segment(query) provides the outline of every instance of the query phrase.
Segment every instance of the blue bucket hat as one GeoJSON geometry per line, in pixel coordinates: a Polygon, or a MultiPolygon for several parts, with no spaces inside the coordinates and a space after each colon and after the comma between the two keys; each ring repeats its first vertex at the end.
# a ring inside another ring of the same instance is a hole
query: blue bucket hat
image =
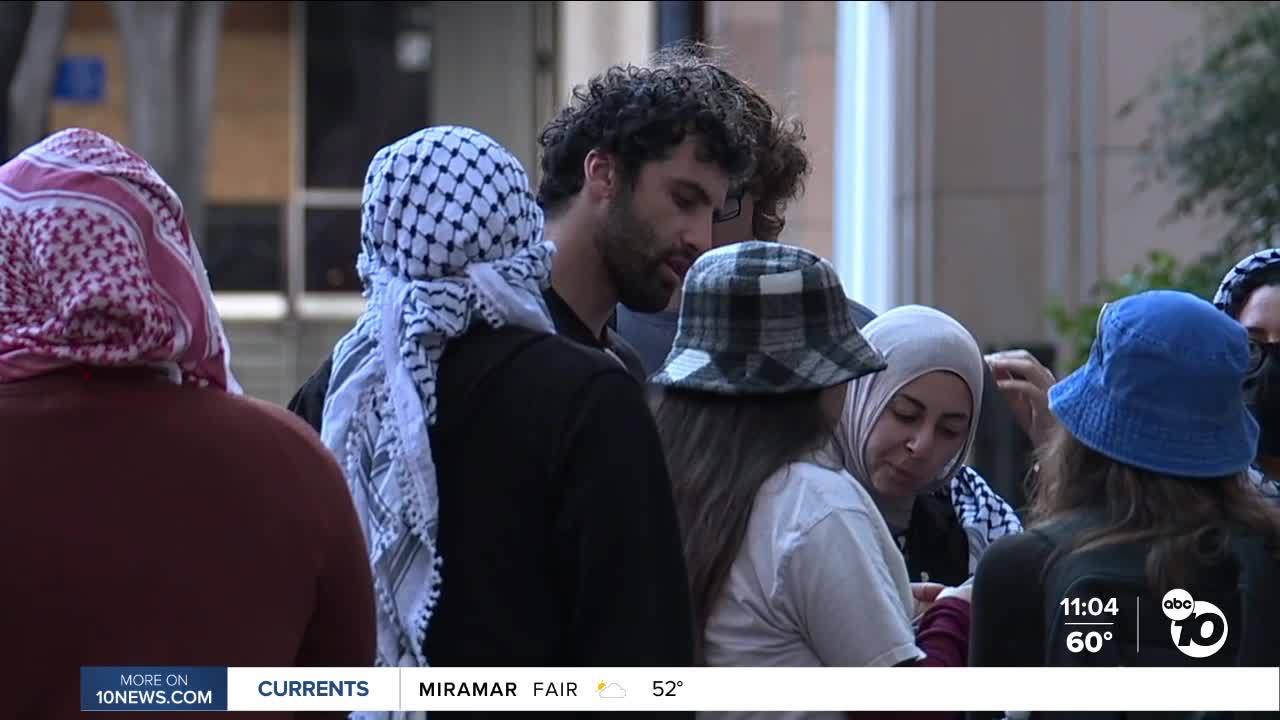
{"type": "Polygon", "coordinates": [[[1204,300],[1184,291],[1159,290],[1137,294],[1104,306],[1099,318],[1099,331],[1086,364],[1049,390],[1050,410],[1079,441],[1096,451],[1125,464],[1161,474],[1188,477],[1219,477],[1245,472],[1254,459],[1260,428],[1245,406],[1242,387],[1251,364],[1245,328],[1204,300]]]}

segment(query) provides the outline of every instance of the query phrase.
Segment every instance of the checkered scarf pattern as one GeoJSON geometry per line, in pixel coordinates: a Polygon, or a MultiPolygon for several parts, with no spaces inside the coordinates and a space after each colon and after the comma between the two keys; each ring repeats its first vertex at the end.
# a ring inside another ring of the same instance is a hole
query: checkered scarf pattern
{"type": "Polygon", "coordinates": [[[998,494],[974,468],[966,465],[961,467],[947,487],[936,491],[948,496],[959,522],[969,539],[971,560],[971,573],[976,567],[976,562],[990,545],[1002,537],[1023,533],[1023,525],[1014,508],[998,494]]]}
{"type": "Polygon", "coordinates": [[[438,493],[428,428],[435,423],[437,370],[446,345],[478,322],[497,328],[509,323],[551,333],[555,330],[540,295],[548,283],[554,247],[543,238],[543,217],[519,161],[494,140],[472,129],[447,126],[424,129],[381,150],[373,157],[364,188],[359,269],[369,300],[367,310],[335,348],[331,380],[322,422],[322,440],[341,459],[369,547],[378,603],[378,666],[428,666],[423,647],[427,627],[441,587],[443,559],[437,549],[438,493]]]}
{"type": "Polygon", "coordinates": [[[772,395],[827,388],[885,368],[884,359],[859,333],[834,268],[828,262],[803,248],[777,243],[753,241],[729,245],[704,253],[692,266],[685,281],[676,338],[664,366],[650,379],[653,384],[728,395],[772,395]]]}
{"type": "Polygon", "coordinates": [[[18,381],[75,365],[98,367],[154,367],[166,371],[175,382],[239,393],[241,389],[230,369],[230,351],[199,252],[188,228],[180,198],[142,157],[110,137],[89,129],[73,128],[54,133],[0,167],[0,382],[18,381]]]}
{"type": "Polygon", "coordinates": [[[1280,248],[1268,248],[1254,253],[1242,259],[1225,275],[1213,299],[1213,303],[1216,308],[1234,317],[1238,317],[1247,298],[1247,293],[1240,292],[1253,275],[1280,262],[1280,248]]]}

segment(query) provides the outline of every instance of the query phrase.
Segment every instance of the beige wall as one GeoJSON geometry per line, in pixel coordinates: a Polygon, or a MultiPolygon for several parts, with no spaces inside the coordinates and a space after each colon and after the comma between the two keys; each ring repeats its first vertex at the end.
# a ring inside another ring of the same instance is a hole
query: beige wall
{"type": "MultiPolygon", "coordinates": [[[[1173,200],[1167,187],[1136,194],[1136,150],[1151,116],[1143,113],[1123,123],[1113,117],[1122,103],[1140,92],[1174,44],[1196,33],[1198,19],[1191,10],[1169,2],[893,2],[892,7],[896,86],[895,236],[891,240],[905,265],[900,302],[926,302],[954,314],[985,343],[1019,343],[1051,339],[1043,308],[1055,296],[1076,300],[1104,273],[1122,273],[1153,247],[1188,256],[1210,246],[1210,229],[1194,222],[1163,228],[1159,221],[1173,200]]],[[[786,239],[832,257],[832,152],[835,141],[835,2],[709,2],[708,22],[711,41],[728,49],[735,67],[806,121],[815,170],[802,203],[790,213],[786,239]]]]}
{"type": "Polygon", "coordinates": [[[807,191],[797,204],[788,209],[783,241],[806,247],[826,257],[832,256],[833,186],[833,158],[835,147],[835,69],[836,7],[834,2],[707,2],[707,40],[725,51],[726,62],[739,74],[757,85],[782,110],[801,119],[805,125],[813,172],[806,184],[807,191]]]}
{"type": "MultiPolygon", "coordinates": [[[[291,117],[289,15],[288,2],[228,2],[219,52],[219,62],[208,174],[208,196],[213,203],[284,202],[290,190],[291,146],[291,117]]],[[[106,61],[107,85],[104,103],[93,105],[53,101],[50,106],[51,131],[81,125],[127,141],[126,71],[113,16],[105,1],[73,2],[62,54],[100,56],[106,61]]]]}
{"type": "Polygon", "coordinates": [[[537,59],[540,52],[545,52],[548,65],[553,63],[551,42],[539,47],[538,31],[542,24],[553,25],[554,13],[545,12],[551,3],[525,2],[434,2],[435,24],[444,30],[436,35],[433,48],[440,71],[432,79],[433,122],[440,124],[459,124],[479,128],[513,151],[532,178],[537,161],[536,132],[546,120],[546,108],[552,99],[551,89],[543,83],[543,74],[550,80],[552,68],[540,69],[537,59]]]}
{"type": "Polygon", "coordinates": [[[570,0],[557,3],[557,99],[563,103],[574,87],[614,64],[625,63],[643,63],[656,48],[656,3],[650,0],[570,0]]]}
{"type": "MultiPolygon", "coordinates": [[[[1127,271],[1148,249],[1157,248],[1173,251],[1184,257],[1193,256],[1216,244],[1215,225],[1203,222],[1184,222],[1164,229],[1154,225],[1172,206],[1172,192],[1164,187],[1141,193],[1134,192],[1136,150],[1157,110],[1149,101],[1131,118],[1121,121],[1105,118],[1099,146],[1103,205],[1100,221],[1102,235],[1105,240],[1104,267],[1111,274],[1127,271]]],[[[1110,114],[1143,89],[1153,72],[1159,68],[1175,44],[1198,34],[1199,16],[1187,3],[1107,2],[1100,10],[1100,23],[1104,38],[1104,69],[1099,79],[1106,110],[1110,114]]]]}
{"type": "MultiPolygon", "coordinates": [[[[1120,273],[1152,247],[1190,254],[1207,244],[1208,230],[1192,222],[1162,230],[1157,222],[1172,200],[1168,190],[1132,193],[1134,152],[1150,116],[1120,122],[1113,120],[1114,109],[1140,90],[1168,47],[1196,31],[1196,16],[1169,2],[932,2],[901,0],[892,3],[896,88],[895,235],[890,241],[907,263],[899,302],[930,302],[958,316],[986,344],[1048,339],[1042,306],[1057,294],[1075,298],[1103,272],[1120,273]]],[[[616,61],[642,62],[655,47],[654,3],[653,2],[440,3],[450,31],[437,38],[439,57],[471,61],[465,73],[443,73],[433,91],[439,121],[471,123],[503,139],[536,173],[535,133],[572,86],[616,61]],[[528,61],[550,51],[550,68],[528,61]]],[[[709,40],[728,51],[730,64],[806,124],[814,170],[802,200],[789,211],[784,239],[832,257],[837,2],[707,2],[709,40]]],[[[210,190],[216,200],[283,199],[288,192],[290,134],[288,13],[251,18],[253,12],[286,4],[233,2],[221,54],[210,190]],[[250,161],[259,173],[234,172],[250,161]]],[[[54,125],[85,124],[118,134],[123,131],[123,70],[101,2],[76,3],[66,52],[100,53],[108,58],[108,102],[94,107],[54,104],[54,125]]],[[[279,388],[262,394],[279,397],[314,365],[309,355],[296,366],[287,362],[279,388]]],[[[263,336],[263,349],[288,341],[263,336]]],[[[242,357],[250,357],[256,346],[246,340],[242,357]]]]}
{"type": "Polygon", "coordinates": [[[932,233],[919,235],[917,245],[926,250],[916,259],[924,289],[916,299],[929,302],[956,316],[985,342],[1020,342],[1041,337],[1040,301],[1043,294],[1044,249],[1041,235],[1044,197],[1044,4],[1036,2],[925,3],[920,21],[933,29],[921,35],[918,62],[928,66],[933,81],[919,90],[932,107],[932,118],[920,117],[917,121],[933,132],[922,140],[933,147],[933,172],[920,175],[911,196],[931,203],[932,233]]]}

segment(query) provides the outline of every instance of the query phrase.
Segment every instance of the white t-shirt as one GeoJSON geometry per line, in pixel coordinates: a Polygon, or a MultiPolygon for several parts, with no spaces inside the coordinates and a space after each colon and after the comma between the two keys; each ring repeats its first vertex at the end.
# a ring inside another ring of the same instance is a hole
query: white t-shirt
{"type": "MultiPolygon", "coordinates": [[[[826,452],[807,462],[796,462],[769,478],[758,493],[741,549],[730,570],[718,604],[709,619],[704,637],[706,663],[713,666],[788,666],[885,667],[925,657],[916,645],[911,619],[912,597],[906,565],[870,495],[826,452]]],[[[840,712],[703,712],[698,717],[724,719],[765,717],[792,720],[843,719],[840,712]]]]}

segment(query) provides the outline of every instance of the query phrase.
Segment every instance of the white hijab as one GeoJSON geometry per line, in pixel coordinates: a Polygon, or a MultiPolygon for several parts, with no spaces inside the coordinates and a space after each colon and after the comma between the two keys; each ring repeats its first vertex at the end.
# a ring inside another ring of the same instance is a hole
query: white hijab
{"type": "Polygon", "coordinates": [[[865,452],[871,431],[891,400],[904,386],[933,371],[949,371],[960,377],[971,392],[971,418],[968,436],[958,452],[929,485],[918,494],[927,494],[945,486],[963,465],[976,436],[983,391],[983,356],[975,339],[958,321],[937,309],[916,305],[908,305],[895,308],[875,318],[862,329],[863,336],[885,356],[886,370],[854,380],[850,385],[838,434],[846,469],[861,482],[875,500],[889,526],[895,533],[906,529],[915,498],[883,497],[873,487],[865,452]]]}

